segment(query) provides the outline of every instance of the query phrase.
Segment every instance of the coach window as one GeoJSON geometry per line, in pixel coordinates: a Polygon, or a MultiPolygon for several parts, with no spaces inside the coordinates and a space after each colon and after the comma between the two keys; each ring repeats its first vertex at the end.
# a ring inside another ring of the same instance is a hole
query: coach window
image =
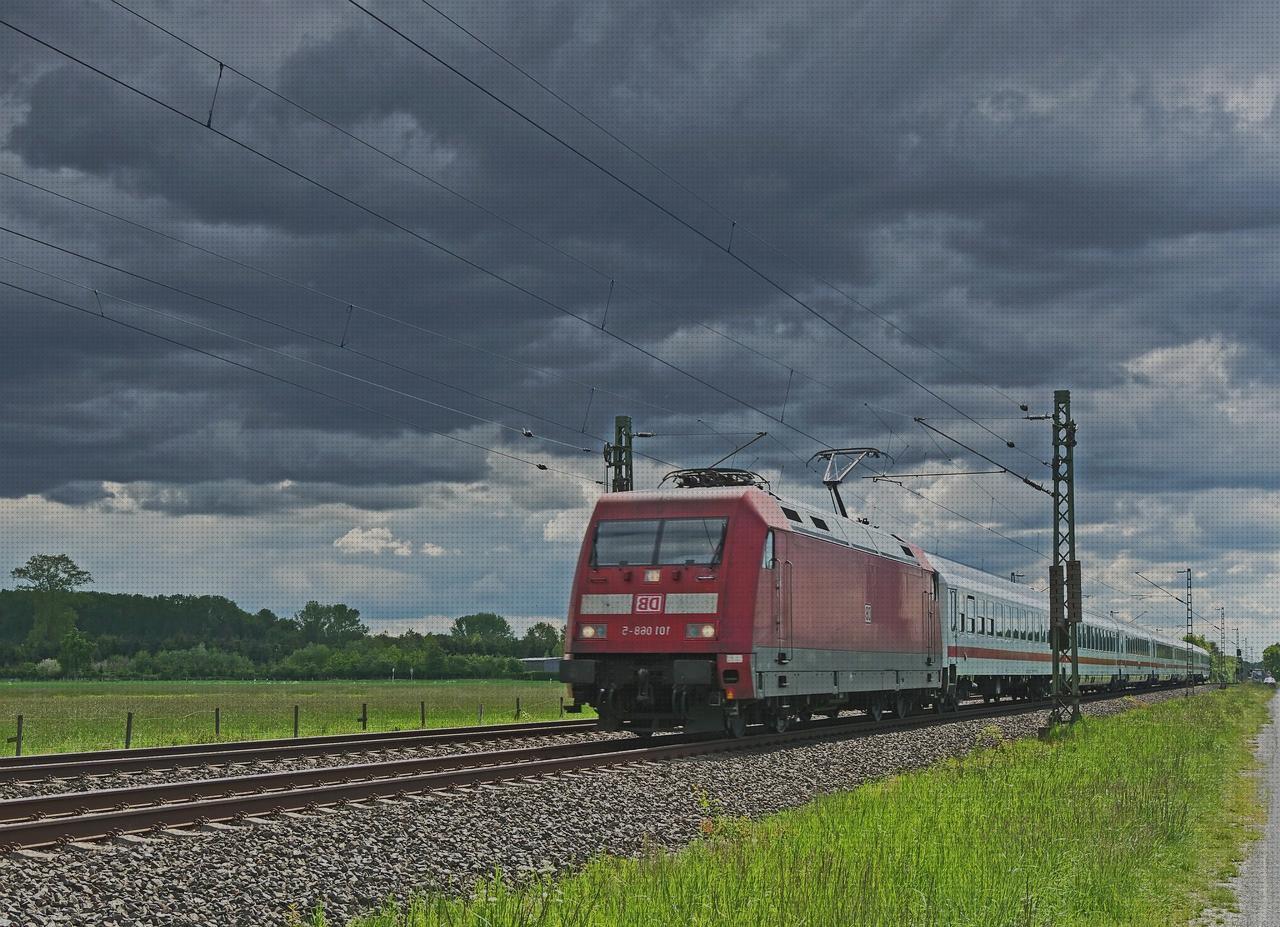
{"type": "Polygon", "coordinates": [[[766,570],[770,570],[774,569],[775,560],[774,543],[774,532],[770,529],[766,535],[763,553],[762,568],[766,570]]]}
{"type": "Polygon", "coordinates": [[[958,599],[957,592],[954,588],[949,591],[950,615],[950,626],[952,631],[957,631],[957,617],[958,599]]]}
{"type": "Polygon", "coordinates": [[[975,596],[966,596],[966,610],[964,614],[967,618],[967,632],[974,633],[976,629],[976,620],[977,606],[975,596]]]}

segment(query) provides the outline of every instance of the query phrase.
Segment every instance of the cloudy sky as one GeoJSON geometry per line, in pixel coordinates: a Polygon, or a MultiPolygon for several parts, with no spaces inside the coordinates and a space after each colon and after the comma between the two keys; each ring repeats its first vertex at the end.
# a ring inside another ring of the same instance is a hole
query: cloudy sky
{"type": "MultiPolygon", "coordinates": [[[[562,614],[583,522],[600,489],[600,441],[623,412],[648,432],[638,482],[651,487],[672,466],[710,463],[761,430],[770,434],[734,460],[768,474],[782,494],[820,502],[824,490],[805,462],[822,445],[875,445],[893,453],[895,473],[988,467],[912,422],[915,416],[1033,478],[1046,479],[1049,429],[1018,410],[1048,411],[1054,388],[1070,388],[1079,425],[1080,537],[1091,610],[1172,626],[1181,606],[1141,583],[1135,569],[1172,588],[1190,563],[1205,614],[1219,604],[1256,644],[1280,638],[1280,447],[1280,339],[1277,328],[1279,15],[1271,3],[601,3],[450,0],[231,0],[8,0],[0,14],[0,404],[0,558],[6,571],[37,551],[67,551],[108,591],[223,593],[248,606],[291,612],[309,598],[346,601],[370,616],[406,619],[486,608],[523,616],[562,614]]],[[[1005,475],[851,485],[851,507],[932,550],[1042,586],[1049,546],[1049,501],[1005,475]]]]}

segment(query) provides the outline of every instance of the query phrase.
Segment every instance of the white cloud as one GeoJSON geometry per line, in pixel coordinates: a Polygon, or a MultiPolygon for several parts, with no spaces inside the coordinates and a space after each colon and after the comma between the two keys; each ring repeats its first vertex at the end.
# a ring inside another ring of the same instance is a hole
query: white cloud
{"type": "Polygon", "coordinates": [[[412,553],[412,543],[395,537],[388,528],[382,527],[363,529],[357,527],[350,529],[345,535],[333,541],[333,546],[346,553],[355,555],[362,554],[381,555],[385,553],[392,553],[398,556],[409,557],[412,553]]]}
{"type": "Polygon", "coordinates": [[[442,557],[448,553],[448,549],[432,542],[426,542],[422,544],[420,551],[423,555],[430,557],[442,557]]]}

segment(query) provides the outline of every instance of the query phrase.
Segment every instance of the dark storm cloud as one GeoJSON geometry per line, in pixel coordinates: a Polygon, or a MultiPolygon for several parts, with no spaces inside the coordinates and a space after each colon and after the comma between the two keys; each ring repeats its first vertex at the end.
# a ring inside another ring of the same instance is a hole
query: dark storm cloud
{"type": "MultiPolygon", "coordinates": [[[[1021,469],[1044,457],[1047,432],[984,383],[1041,412],[1054,386],[1073,386],[1089,445],[1085,485],[1144,494],[1272,486],[1280,470],[1242,435],[1261,410],[1238,411],[1275,390],[1276,225],[1279,221],[1276,11],[1267,4],[972,3],[604,4],[453,3],[446,8],[736,220],[733,252],[919,381],[914,385],[726,255],[732,221],[580,120],[416,3],[379,3],[372,8],[694,226],[684,228],[345,3],[195,4],[134,0],[138,10],[551,244],[547,247],[225,71],[214,126],[511,281],[496,280],[205,130],[217,65],[107,4],[13,3],[5,16],[196,118],[190,123],[10,34],[0,35],[6,95],[0,101],[0,167],[304,284],[304,288],[238,267],[0,179],[2,224],[186,290],[186,295],[0,234],[0,253],[88,286],[79,288],[0,262],[0,277],[90,308],[105,294],[108,314],[414,423],[414,429],[0,288],[12,326],[0,366],[0,434],[24,467],[0,470],[0,496],[37,495],[73,507],[248,518],[325,506],[410,513],[445,482],[504,486],[531,513],[578,508],[576,491],[494,479],[510,469],[425,432],[442,431],[597,477],[599,458],[495,428],[440,405],[589,448],[627,410],[658,434],[732,432],[724,438],[655,439],[643,449],[672,462],[712,460],[757,429],[772,432],[746,459],[800,490],[815,442],[891,446],[897,470],[963,464],[964,452],[914,425],[916,414],[1021,469]],[[922,389],[927,387],[1020,445],[1013,451],[922,389]],[[795,265],[794,258],[891,321],[893,329],[795,265]],[[439,403],[430,406],[305,363],[309,361],[439,403]],[[611,332],[695,373],[701,383],[633,350],[611,332]],[[204,330],[127,306],[118,296],[179,316],[204,330]],[[321,342],[342,341],[382,363],[321,342]]],[[[880,483],[865,496],[911,530],[1000,568],[1031,569],[1033,555],[880,483]]],[[[931,497],[1033,546],[1043,513],[993,486],[937,484],[931,497]]],[[[1203,511],[1176,553],[1232,542],[1227,524],[1203,511]]],[[[1179,524],[1174,516],[1110,500],[1093,510],[1104,521],[1179,524]]],[[[1246,520],[1250,550],[1271,537],[1260,522],[1246,520]]],[[[1159,548],[1108,536],[1109,553],[1159,548]]]]}

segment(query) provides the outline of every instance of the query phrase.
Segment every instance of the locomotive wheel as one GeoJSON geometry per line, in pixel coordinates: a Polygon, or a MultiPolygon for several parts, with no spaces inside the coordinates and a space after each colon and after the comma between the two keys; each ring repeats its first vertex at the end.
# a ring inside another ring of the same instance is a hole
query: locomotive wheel
{"type": "Polygon", "coordinates": [[[911,712],[911,699],[904,693],[898,693],[895,702],[895,715],[899,718],[905,718],[909,716],[911,712]]]}
{"type": "Polygon", "coordinates": [[[791,718],[785,714],[780,712],[771,717],[771,726],[774,732],[780,734],[785,733],[790,727],[791,718]]]}
{"type": "Polygon", "coordinates": [[[745,716],[741,713],[726,718],[726,730],[729,735],[735,738],[743,738],[746,734],[747,722],[745,716]]]}

